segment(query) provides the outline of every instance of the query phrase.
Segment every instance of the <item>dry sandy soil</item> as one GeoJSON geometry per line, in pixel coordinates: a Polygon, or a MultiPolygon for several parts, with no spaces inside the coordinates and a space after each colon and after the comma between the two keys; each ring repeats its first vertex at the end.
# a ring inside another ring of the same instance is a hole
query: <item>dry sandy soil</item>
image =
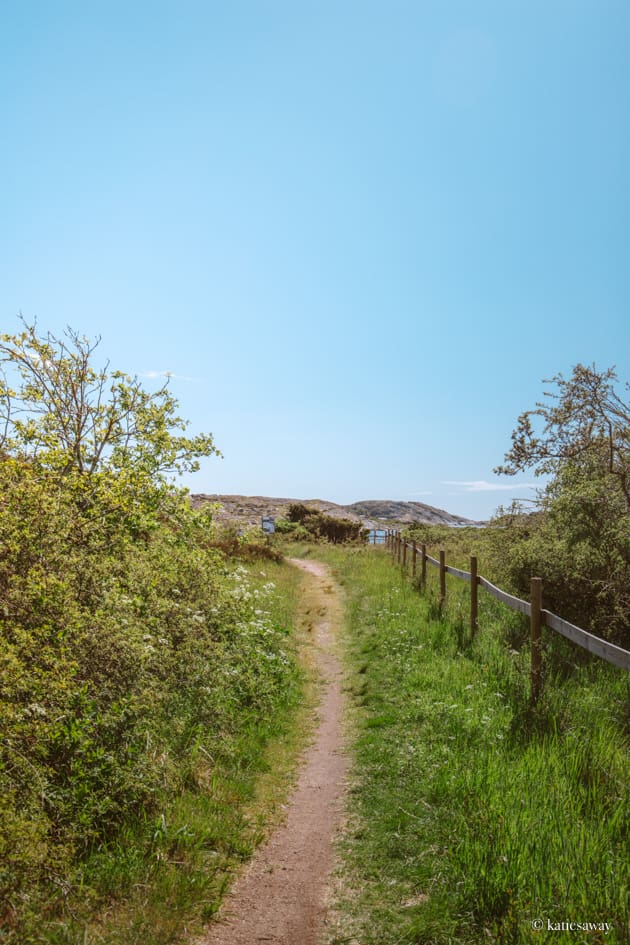
{"type": "Polygon", "coordinates": [[[288,802],[286,820],[258,850],[224,902],[217,920],[198,945],[252,945],[262,942],[272,945],[315,945],[320,940],[326,916],[329,878],[334,864],[333,842],[342,825],[342,804],[349,761],[344,749],[342,731],[343,700],[340,663],[335,653],[335,630],[339,611],[339,590],[334,584],[325,565],[318,562],[294,559],[292,563],[310,574],[315,584],[318,617],[313,629],[318,671],[322,681],[314,736],[302,759],[297,784],[288,802]]]}

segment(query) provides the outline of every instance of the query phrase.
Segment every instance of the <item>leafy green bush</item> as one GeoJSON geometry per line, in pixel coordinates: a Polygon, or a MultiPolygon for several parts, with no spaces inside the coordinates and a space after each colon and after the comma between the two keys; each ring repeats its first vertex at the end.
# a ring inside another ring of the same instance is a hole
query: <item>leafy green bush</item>
{"type": "Polygon", "coordinates": [[[612,368],[599,373],[595,368],[576,365],[569,380],[560,375],[552,379],[555,389],[545,392],[547,400],[519,417],[505,465],[496,470],[510,475],[527,468],[552,476],[540,498],[539,514],[525,517],[518,508],[505,518],[503,569],[506,579],[523,591],[525,573],[538,574],[545,580],[545,606],[581,625],[624,646],[630,646],[630,423],[630,407],[616,390],[617,376],[612,368]]]}
{"type": "Polygon", "coordinates": [[[167,798],[196,783],[201,751],[206,759],[226,754],[242,732],[266,719],[295,676],[283,628],[273,623],[266,603],[273,586],[251,587],[247,572],[215,545],[210,514],[191,511],[186,495],[171,484],[168,475],[194,465],[198,456],[216,452],[210,436],[189,439],[172,432],[183,425],[165,388],[152,396],[118,372],[96,371],[90,365],[91,346],[72,332],[65,340],[38,337],[33,328],[16,337],[3,336],[0,351],[8,375],[0,383],[6,434],[0,460],[0,896],[0,925],[12,943],[30,942],[25,927],[41,909],[51,913],[65,903],[80,863],[112,841],[130,818],[151,819],[167,798]]]}
{"type": "Polygon", "coordinates": [[[615,391],[616,376],[612,370],[601,372],[578,365],[570,379],[553,378],[557,392],[547,392],[549,400],[520,416],[513,438],[513,445],[498,472],[512,474],[530,467],[551,477],[539,495],[535,511],[527,511],[521,503],[500,511],[487,529],[449,529],[432,526],[413,526],[408,533],[419,542],[426,542],[434,557],[439,547],[447,550],[449,563],[468,568],[468,555],[477,554],[480,573],[512,593],[529,598],[531,576],[542,577],[545,607],[578,625],[630,649],[630,408],[615,391]]]}
{"type": "Polygon", "coordinates": [[[275,523],[276,533],[295,541],[306,541],[313,538],[312,532],[299,522],[279,518],[275,523]]]}
{"type": "Polygon", "coordinates": [[[318,539],[324,539],[335,544],[359,540],[365,530],[361,524],[351,520],[327,515],[319,510],[311,508],[302,503],[292,503],[287,510],[288,526],[302,526],[302,532],[298,533],[296,528],[285,527],[285,532],[292,533],[296,540],[303,540],[308,537],[318,539]]]}

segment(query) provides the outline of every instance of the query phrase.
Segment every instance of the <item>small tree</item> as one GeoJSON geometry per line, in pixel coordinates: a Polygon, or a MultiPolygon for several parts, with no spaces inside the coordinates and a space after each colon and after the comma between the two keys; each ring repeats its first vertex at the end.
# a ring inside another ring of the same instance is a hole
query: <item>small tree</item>
{"type": "Polygon", "coordinates": [[[562,615],[626,645],[630,634],[630,423],[630,406],[616,390],[617,376],[613,368],[602,371],[578,364],[567,381],[561,374],[546,382],[556,384],[556,391],[545,391],[546,400],[520,416],[512,436],[512,446],[495,472],[510,475],[529,468],[552,477],[539,497],[540,514],[529,518],[526,529],[516,516],[509,533],[501,532],[503,574],[517,590],[526,591],[530,574],[539,573],[545,578],[545,597],[548,605],[562,615]]]}
{"type": "Polygon", "coordinates": [[[92,358],[101,338],[93,342],[68,327],[61,339],[49,332],[43,336],[38,335],[35,325],[24,324],[21,334],[0,334],[0,444],[6,452],[23,454],[62,471],[73,470],[83,476],[92,476],[105,470],[117,473],[124,471],[162,479],[168,474],[197,470],[199,457],[218,454],[211,435],[203,434],[191,438],[181,435],[188,425],[177,415],[177,403],[164,384],[155,394],[145,391],[138,380],[118,371],[110,371],[108,363],[99,370],[92,365],[92,358]]]}
{"type": "MultiPolygon", "coordinates": [[[[524,412],[518,419],[517,426],[512,435],[512,446],[505,457],[505,464],[496,468],[496,473],[510,475],[531,467],[538,474],[557,474],[566,463],[576,468],[583,466],[592,474],[593,463],[609,478],[609,484],[616,483],[624,497],[626,508],[630,511],[630,405],[622,399],[614,388],[618,378],[613,367],[599,373],[594,366],[588,367],[578,364],[568,380],[561,374],[543,382],[556,384],[557,391],[544,391],[547,402],[537,402],[535,409],[524,412]],[[538,434],[535,430],[537,417],[543,422],[542,429],[538,434]]],[[[630,391],[630,386],[626,382],[625,389],[630,391]]]]}

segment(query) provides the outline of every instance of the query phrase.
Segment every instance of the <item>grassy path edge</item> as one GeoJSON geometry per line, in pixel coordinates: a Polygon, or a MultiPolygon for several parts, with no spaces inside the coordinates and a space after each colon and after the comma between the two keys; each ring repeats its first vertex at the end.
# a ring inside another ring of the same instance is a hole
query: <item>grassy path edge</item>
{"type": "Polygon", "coordinates": [[[335,921],[324,945],[513,945],[546,945],[568,939],[575,945],[630,943],[630,808],[628,802],[627,678],[598,665],[574,668],[572,675],[554,681],[534,714],[529,707],[527,679],[519,652],[521,627],[511,614],[486,601],[477,639],[469,642],[458,620],[458,600],[450,611],[440,612],[431,593],[421,596],[378,549],[328,549],[317,555],[330,564],[347,592],[349,687],[353,697],[351,716],[356,738],[347,830],[341,844],[342,860],[336,883],[335,921]],[[562,936],[562,922],[576,927],[562,936]]]}
{"type": "Polygon", "coordinates": [[[206,929],[243,864],[284,815],[284,804],[294,782],[300,755],[312,734],[312,709],[316,699],[317,681],[310,649],[309,579],[289,564],[265,561],[252,564],[248,569],[266,583],[272,578],[276,586],[272,607],[274,619],[286,627],[288,645],[297,669],[293,685],[272,718],[245,726],[227,748],[223,758],[198,755],[196,783],[176,797],[161,813],[152,818],[153,825],[130,822],[117,839],[87,864],[89,881],[100,889],[99,901],[92,903],[88,884],[78,911],[44,921],[28,940],[28,945],[167,945],[191,942],[206,929]],[[103,905],[102,899],[109,887],[112,895],[103,905]]]}

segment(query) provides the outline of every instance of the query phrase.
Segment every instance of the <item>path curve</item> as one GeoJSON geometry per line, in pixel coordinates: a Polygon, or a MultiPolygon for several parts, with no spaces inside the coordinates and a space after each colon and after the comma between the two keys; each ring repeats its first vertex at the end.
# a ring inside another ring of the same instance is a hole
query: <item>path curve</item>
{"type": "Polygon", "coordinates": [[[208,931],[199,945],[254,945],[261,942],[271,945],[316,945],[321,937],[326,913],[327,881],[334,864],[333,841],[342,821],[342,801],[348,768],[342,733],[342,715],[344,704],[341,681],[342,670],[334,648],[334,615],[339,612],[339,591],[323,562],[289,558],[291,563],[311,575],[317,586],[318,616],[313,628],[317,667],[322,683],[314,738],[302,757],[297,785],[287,804],[287,820],[274,831],[268,842],[257,850],[245,871],[236,882],[222,905],[217,922],[208,931]]]}

